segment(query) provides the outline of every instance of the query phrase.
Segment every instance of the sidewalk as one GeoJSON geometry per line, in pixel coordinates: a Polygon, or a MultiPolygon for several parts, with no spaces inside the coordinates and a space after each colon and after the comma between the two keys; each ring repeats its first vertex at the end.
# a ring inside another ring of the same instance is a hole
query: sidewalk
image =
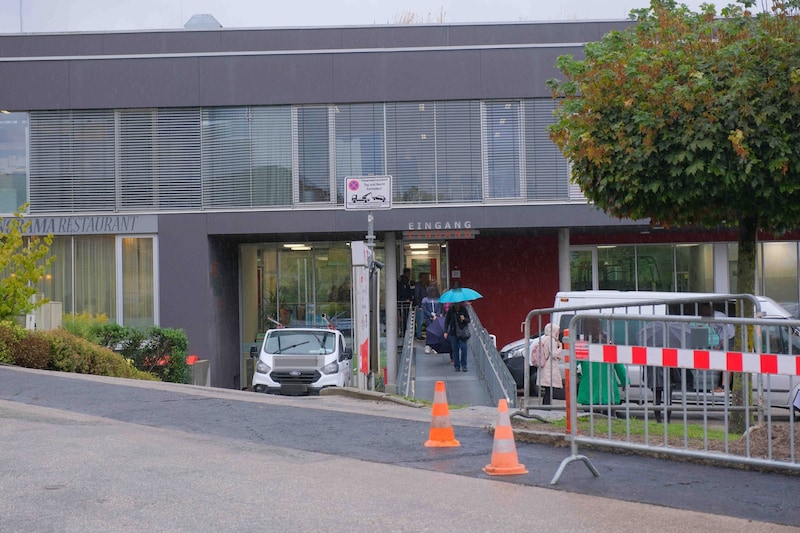
{"type": "Polygon", "coordinates": [[[479,371],[479,367],[474,361],[473,353],[468,353],[469,367],[469,372],[456,372],[450,361],[450,353],[444,353],[440,354],[433,352],[425,354],[425,341],[416,340],[414,344],[415,352],[415,398],[433,402],[435,385],[436,381],[444,381],[449,405],[487,406],[496,407],[490,397],[488,388],[479,371]]]}

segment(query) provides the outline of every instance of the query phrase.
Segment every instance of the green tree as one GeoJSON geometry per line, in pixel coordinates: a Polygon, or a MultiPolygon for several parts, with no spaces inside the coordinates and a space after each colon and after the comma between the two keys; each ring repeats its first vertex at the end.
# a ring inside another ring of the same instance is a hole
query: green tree
{"type": "Polygon", "coordinates": [[[0,220],[0,320],[26,314],[46,303],[46,298],[33,303],[30,298],[37,292],[36,285],[56,257],[48,256],[53,238],[51,234],[44,237],[24,235],[30,228],[31,222],[24,219],[24,214],[28,206],[27,202],[15,212],[13,218],[0,220]]]}
{"type": "MultiPolygon", "coordinates": [[[[751,13],[754,0],[742,0],[723,9],[719,18],[713,5],[704,4],[698,14],[672,0],[652,0],[649,8],[631,11],[634,23],[625,31],[615,31],[585,46],[585,59],[559,56],[556,66],[568,80],[548,80],[548,85],[561,102],[550,136],[573,165],[572,178],[591,202],[612,216],[646,220],[669,227],[692,226],[737,228],[739,249],[738,292],[755,293],[756,240],[759,230],[777,234],[796,227],[800,218],[800,35],[799,0],[764,0],[765,12],[751,13]]],[[[741,398],[741,376],[737,376],[733,393],[741,398]]],[[[733,429],[744,429],[743,417],[733,429]]]]}

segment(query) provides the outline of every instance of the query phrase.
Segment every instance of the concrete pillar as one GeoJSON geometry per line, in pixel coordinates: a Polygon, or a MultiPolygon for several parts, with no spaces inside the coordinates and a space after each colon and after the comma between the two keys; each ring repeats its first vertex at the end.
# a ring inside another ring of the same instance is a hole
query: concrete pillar
{"type": "Polygon", "coordinates": [[[386,365],[387,381],[385,385],[385,391],[390,394],[395,394],[397,390],[396,378],[398,369],[397,333],[398,329],[397,316],[397,259],[396,240],[394,232],[386,232],[384,237],[385,265],[383,270],[385,275],[385,312],[386,320],[386,365]]]}
{"type": "Polygon", "coordinates": [[[570,237],[569,228],[559,228],[558,233],[558,254],[559,276],[559,291],[567,291],[571,290],[570,263],[570,257],[569,253],[570,243],[570,237]]]}

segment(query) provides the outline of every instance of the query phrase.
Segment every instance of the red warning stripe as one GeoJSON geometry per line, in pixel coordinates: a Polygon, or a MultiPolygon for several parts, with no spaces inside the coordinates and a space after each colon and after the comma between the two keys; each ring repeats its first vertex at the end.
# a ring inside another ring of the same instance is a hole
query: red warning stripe
{"type": "Polygon", "coordinates": [[[746,372],[800,376],[800,355],[770,354],[760,354],[749,352],[734,352],[711,350],[702,350],[633,346],[601,344],[588,344],[588,354],[582,358],[594,362],[615,363],[667,367],[674,367],[704,370],[716,370],[734,372],[746,372]]]}

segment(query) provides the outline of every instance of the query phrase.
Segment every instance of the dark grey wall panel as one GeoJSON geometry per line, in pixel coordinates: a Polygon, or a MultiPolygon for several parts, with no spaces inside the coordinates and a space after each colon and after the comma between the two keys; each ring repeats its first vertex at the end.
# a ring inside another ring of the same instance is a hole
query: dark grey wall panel
{"type": "Polygon", "coordinates": [[[240,105],[268,105],[298,103],[330,103],[333,92],[333,68],[329,54],[317,54],[313,55],[299,55],[220,57],[208,57],[199,59],[200,103],[205,106],[240,105]]]}
{"type": "Polygon", "coordinates": [[[160,326],[185,329],[189,340],[189,353],[201,355],[212,354],[218,338],[214,317],[214,300],[211,286],[209,268],[211,262],[204,215],[188,215],[174,216],[164,215],[159,217],[159,225],[158,246],[160,251],[158,270],[159,274],[160,326]]]}
{"type": "MultiPolygon", "coordinates": [[[[374,212],[374,231],[404,231],[426,222],[437,222],[471,221],[474,230],[504,230],[518,228],[553,228],[564,227],[564,220],[569,220],[572,227],[587,226],[636,226],[642,223],[612,218],[586,203],[570,205],[484,206],[445,207],[383,210],[374,212]]],[[[202,226],[211,235],[317,234],[324,232],[335,234],[367,234],[367,211],[348,211],[340,209],[297,211],[276,211],[227,213],[208,213],[202,226]]],[[[159,220],[160,225],[167,219],[162,216],[159,220]]]]}
{"type": "Polygon", "coordinates": [[[560,53],[581,54],[583,41],[595,40],[611,29],[624,27],[627,22],[564,22],[560,23],[384,26],[240,30],[176,31],[0,36],[0,108],[19,110],[295,104],[536,97],[549,95],[543,81],[557,74],[552,64],[560,53]],[[63,60],[42,60],[48,56],[61,56],[63,60]],[[537,42],[543,46],[526,47],[537,42]]]}
{"type": "Polygon", "coordinates": [[[174,32],[148,32],[116,33],[104,34],[103,39],[103,53],[109,55],[142,54],[191,53],[204,52],[218,52],[222,50],[221,43],[221,33],[217,31],[176,31],[174,32]]]}
{"type": "Polygon", "coordinates": [[[167,59],[163,58],[149,59],[82,61],[71,61],[70,84],[70,105],[65,107],[75,109],[104,108],[164,107],[191,107],[200,105],[197,59],[190,58],[167,59]]]}
{"type": "Polygon", "coordinates": [[[360,53],[334,56],[335,102],[404,101],[478,98],[480,91],[480,50],[437,50],[427,51],[372,53],[360,53]]]}
{"type": "Polygon", "coordinates": [[[34,34],[0,35],[0,57],[6,58],[63,56],[98,55],[103,53],[103,34],[96,34],[83,33],[79,34],[34,34]]]}
{"type": "Polygon", "coordinates": [[[50,61],[39,62],[0,63],[0,110],[25,111],[33,109],[70,109],[70,91],[69,64],[64,62],[50,61]]]}

